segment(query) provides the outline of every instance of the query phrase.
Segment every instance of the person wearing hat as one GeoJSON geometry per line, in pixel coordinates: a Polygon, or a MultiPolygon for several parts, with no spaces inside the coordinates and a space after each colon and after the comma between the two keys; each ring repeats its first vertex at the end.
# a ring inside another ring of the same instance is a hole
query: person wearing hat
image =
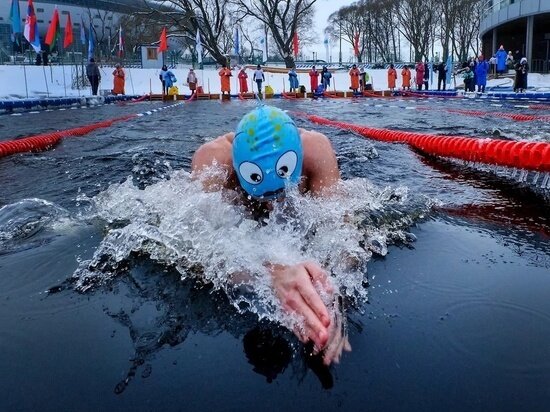
{"type": "Polygon", "coordinates": [[[516,76],[515,74],[514,91],[516,92],[523,93],[527,88],[527,78],[529,67],[527,62],[527,58],[523,57],[520,62],[516,64],[515,68],[516,76]]]}
{"type": "MultiPolygon", "coordinates": [[[[242,202],[250,207],[254,205],[270,210],[274,203],[283,201],[288,190],[294,190],[314,196],[332,196],[341,177],[335,153],[328,138],[320,133],[297,128],[293,120],[283,111],[274,107],[263,105],[243,116],[234,133],[228,133],[202,145],[193,155],[191,168],[193,177],[201,181],[206,191],[234,190],[241,194],[242,202]],[[221,168],[225,173],[211,173],[212,167],[221,168]]],[[[321,296],[332,296],[335,292],[330,278],[318,263],[309,261],[293,264],[266,262],[265,266],[271,277],[273,291],[278,298],[283,309],[304,320],[303,328],[296,323],[294,332],[303,343],[313,342],[317,351],[324,351],[323,359],[326,365],[338,360],[342,351],[351,349],[345,337],[338,332],[338,322],[329,315],[331,307],[325,304],[321,296]]]]}
{"type": "Polygon", "coordinates": [[[188,75],[186,80],[192,95],[195,91],[197,86],[198,80],[193,68],[190,68],[188,75]]]}
{"type": "Polygon", "coordinates": [[[120,94],[123,95],[125,94],[125,73],[120,63],[115,64],[115,69],[113,72],[113,77],[114,75],[113,81],[114,83],[112,91],[113,94],[116,95],[120,94]]]}
{"type": "Polygon", "coordinates": [[[488,62],[484,60],[484,56],[480,55],[478,59],[478,63],[475,67],[476,78],[477,92],[484,94],[487,81],[487,77],[489,70],[489,66],[488,62]]]}
{"type": "Polygon", "coordinates": [[[100,72],[94,58],[90,58],[89,62],[86,67],[86,74],[91,86],[92,90],[92,95],[96,96],[98,93],[98,89],[101,78],[100,72]]]}
{"type": "Polygon", "coordinates": [[[502,44],[496,54],[497,64],[497,75],[505,72],[506,70],[506,63],[508,54],[505,50],[503,45],[502,44]]]}
{"type": "Polygon", "coordinates": [[[352,93],[357,93],[359,88],[359,80],[360,72],[358,69],[356,64],[353,64],[352,68],[349,73],[350,77],[351,84],[350,89],[354,92],[352,93]]]}

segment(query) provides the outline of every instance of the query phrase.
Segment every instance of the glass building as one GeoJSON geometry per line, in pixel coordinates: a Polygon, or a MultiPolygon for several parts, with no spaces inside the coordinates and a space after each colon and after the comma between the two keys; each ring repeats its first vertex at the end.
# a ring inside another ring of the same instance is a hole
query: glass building
{"type": "Polygon", "coordinates": [[[532,72],[550,73],[550,0],[488,0],[483,6],[480,27],[480,33],[483,53],[488,56],[494,55],[500,46],[504,46],[506,51],[511,51],[514,57],[526,57],[532,72]]]}

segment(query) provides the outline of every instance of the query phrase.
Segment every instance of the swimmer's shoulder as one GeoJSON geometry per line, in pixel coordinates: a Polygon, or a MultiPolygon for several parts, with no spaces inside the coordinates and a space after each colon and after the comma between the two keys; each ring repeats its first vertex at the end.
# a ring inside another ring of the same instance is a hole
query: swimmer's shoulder
{"type": "Polygon", "coordinates": [[[194,171],[201,170],[212,165],[214,163],[224,166],[228,166],[232,165],[232,144],[234,137],[234,133],[227,133],[227,134],[220,136],[213,140],[204,144],[197,149],[193,156],[192,163],[192,170],[194,171]]]}

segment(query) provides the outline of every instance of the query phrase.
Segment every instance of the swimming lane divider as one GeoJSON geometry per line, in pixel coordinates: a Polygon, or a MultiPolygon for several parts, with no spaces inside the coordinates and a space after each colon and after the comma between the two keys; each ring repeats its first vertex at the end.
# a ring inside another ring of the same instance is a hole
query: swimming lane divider
{"type": "Polygon", "coordinates": [[[311,115],[304,115],[308,120],[315,123],[355,132],[365,137],[385,142],[392,142],[405,143],[422,152],[432,155],[469,161],[541,172],[550,172],[550,143],[544,142],[535,142],[515,141],[457,136],[433,135],[375,128],[327,119],[319,116],[311,115]]]}
{"type": "Polygon", "coordinates": [[[0,141],[0,158],[14,154],[26,152],[41,151],[50,149],[66,137],[81,136],[85,135],[97,129],[110,127],[114,123],[126,121],[139,117],[150,115],[157,112],[183,104],[183,102],[168,106],[163,107],[142,113],[127,115],[75,128],[42,134],[24,138],[7,141],[0,141]]]}

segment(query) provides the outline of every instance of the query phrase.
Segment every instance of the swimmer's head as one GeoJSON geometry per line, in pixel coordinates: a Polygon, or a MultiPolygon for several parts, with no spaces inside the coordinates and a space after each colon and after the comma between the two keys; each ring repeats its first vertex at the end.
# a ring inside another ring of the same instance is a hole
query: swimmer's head
{"type": "Polygon", "coordinates": [[[303,151],[299,131],[291,118],[280,109],[269,106],[261,106],[244,116],[238,124],[233,143],[233,165],[242,188],[251,196],[258,199],[273,199],[282,195],[286,187],[298,185],[301,176],[303,159],[303,151]]]}

